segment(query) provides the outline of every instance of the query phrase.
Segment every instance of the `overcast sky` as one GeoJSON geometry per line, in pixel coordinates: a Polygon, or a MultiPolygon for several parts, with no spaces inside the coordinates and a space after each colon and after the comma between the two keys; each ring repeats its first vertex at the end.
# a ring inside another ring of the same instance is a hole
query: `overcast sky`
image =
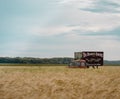
{"type": "Polygon", "coordinates": [[[73,57],[74,52],[83,51],[104,51],[104,60],[120,60],[120,0],[0,0],[0,57],[6,56],[11,57],[38,57],[42,58],[53,57],[73,57]]]}

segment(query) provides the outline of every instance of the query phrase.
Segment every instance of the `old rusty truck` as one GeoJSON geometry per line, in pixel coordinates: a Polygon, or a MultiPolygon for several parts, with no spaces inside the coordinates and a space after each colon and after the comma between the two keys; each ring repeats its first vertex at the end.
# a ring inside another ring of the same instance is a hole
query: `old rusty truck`
{"type": "Polygon", "coordinates": [[[73,67],[79,68],[77,67],[82,68],[89,68],[91,65],[94,69],[95,67],[98,68],[98,66],[103,66],[103,62],[104,62],[103,58],[104,56],[104,52],[100,51],[83,51],[81,52],[74,52],[74,60],[73,58],[72,62],[70,62],[68,66],[71,67],[75,68],[73,67]]]}

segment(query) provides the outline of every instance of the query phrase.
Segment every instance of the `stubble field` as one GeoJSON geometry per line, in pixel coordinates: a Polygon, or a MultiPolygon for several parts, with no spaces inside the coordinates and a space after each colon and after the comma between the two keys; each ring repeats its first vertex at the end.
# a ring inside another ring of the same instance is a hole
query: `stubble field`
{"type": "Polygon", "coordinates": [[[18,67],[12,66],[1,66],[0,69],[0,99],[120,99],[120,67],[118,66],[110,66],[104,67],[106,66],[101,67],[98,69],[94,69],[90,68],[88,69],[72,68],[68,68],[64,66],[52,66],[36,67],[28,66],[30,67],[20,66],[16,66],[18,67]]]}

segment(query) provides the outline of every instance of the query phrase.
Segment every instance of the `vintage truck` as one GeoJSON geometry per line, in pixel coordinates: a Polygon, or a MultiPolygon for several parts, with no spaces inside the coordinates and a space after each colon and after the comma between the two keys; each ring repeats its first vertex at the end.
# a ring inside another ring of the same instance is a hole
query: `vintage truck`
{"type": "Polygon", "coordinates": [[[104,53],[105,52],[99,51],[83,51],[81,52],[74,52],[74,59],[71,63],[70,61],[70,64],[67,66],[72,67],[87,68],[89,68],[91,65],[94,69],[96,65],[97,69],[99,67],[97,66],[102,66],[103,64],[104,59],[103,61],[104,53]]]}

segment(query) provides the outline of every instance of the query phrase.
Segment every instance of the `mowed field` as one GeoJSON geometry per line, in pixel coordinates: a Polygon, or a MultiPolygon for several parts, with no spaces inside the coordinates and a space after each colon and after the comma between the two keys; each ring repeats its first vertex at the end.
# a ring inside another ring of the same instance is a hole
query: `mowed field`
{"type": "Polygon", "coordinates": [[[98,69],[92,69],[92,67],[88,69],[72,68],[68,68],[64,66],[42,66],[38,67],[26,66],[28,67],[22,66],[1,66],[0,69],[0,99],[120,99],[120,67],[118,66],[106,66],[101,67],[98,69]]]}

